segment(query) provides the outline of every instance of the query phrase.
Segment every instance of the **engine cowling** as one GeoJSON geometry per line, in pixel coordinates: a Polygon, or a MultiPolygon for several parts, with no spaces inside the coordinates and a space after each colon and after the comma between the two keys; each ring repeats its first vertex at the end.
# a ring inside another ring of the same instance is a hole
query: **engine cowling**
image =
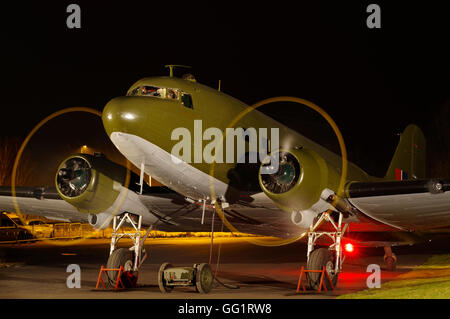
{"type": "Polygon", "coordinates": [[[102,156],[97,156],[86,154],[76,154],[69,157],[62,162],[58,168],[55,179],[56,187],[60,197],[77,208],[80,212],[92,214],[97,214],[105,211],[113,205],[119,195],[126,180],[127,172],[126,168],[113,162],[102,156]]]}
{"type": "Polygon", "coordinates": [[[261,165],[259,173],[259,184],[266,195],[274,201],[276,205],[287,212],[306,210],[319,201],[322,191],[326,188],[336,188],[338,182],[340,178],[335,169],[328,164],[322,157],[312,150],[302,148],[298,149],[280,150],[272,153],[261,165]],[[271,169],[274,160],[278,160],[278,170],[272,172],[271,169]]]}

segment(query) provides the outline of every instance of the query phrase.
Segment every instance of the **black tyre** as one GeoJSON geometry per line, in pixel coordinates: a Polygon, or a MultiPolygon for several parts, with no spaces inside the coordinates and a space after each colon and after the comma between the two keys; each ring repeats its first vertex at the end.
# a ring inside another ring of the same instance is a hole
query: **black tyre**
{"type": "MultiPolygon", "coordinates": [[[[129,276],[133,274],[133,270],[134,254],[128,249],[124,248],[120,248],[113,251],[113,252],[109,257],[107,263],[107,268],[111,269],[112,268],[118,269],[122,265],[124,269],[124,271],[128,273],[128,275],[124,273],[121,275],[121,279],[125,287],[129,288],[134,286],[136,282],[136,275],[129,276]]],[[[110,285],[114,287],[116,284],[116,282],[119,271],[107,271],[108,280],[110,285]]]]}
{"type": "MultiPolygon", "coordinates": [[[[338,274],[334,274],[334,268],[335,264],[334,257],[331,251],[326,248],[319,248],[311,252],[309,258],[307,265],[307,270],[322,270],[324,265],[334,287],[336,287],[337,282],[338,278],[338,274]]],[[[309,284],[311,288],[317,290],[320,284],[321,274],[319,273],[306,273],[309,284]]],[[[324,281],[325,287],[329,290],[333,289],[332,288],[327,278],[325,276],[324,281]]]]}
{"type": "Polygon", "coordinates": [[[161,265],[158,272],[158,285],[162,293],[170,293],[173,289],[173,287],[169,286],[166,285],[166,281],[164,278],[164,271],[169,268],[173,267],[171,264],[166,262],[161,265]]]}
{"type": "Polygon", "coordinates": [[[205,263],[203,263],[197,266],[196,279],[196,288],[199,293],[208,293],[211,291],[213,280],[212,272],[209,264],[205,263]]]}
{"type": "Polygon", "coordinates": [[[390,271],[395,271],[396,267],[396,260],[392,257],[389,256],[385,258],[385,262],[387,270],[390,271]]]}

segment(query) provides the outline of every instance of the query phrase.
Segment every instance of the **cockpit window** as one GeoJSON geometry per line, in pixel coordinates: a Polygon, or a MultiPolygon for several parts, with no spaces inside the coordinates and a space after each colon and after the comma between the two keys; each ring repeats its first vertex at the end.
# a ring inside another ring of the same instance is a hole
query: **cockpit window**
{"type": "Polygon", "coordinates": [[[130,91],[127,95],[130,96],[140,96],[159,97],[157,98],[176,100],[178,101],[186,107],[193,109],[193,104],[191,95],[178,89],[172,88],[168,88],[158,87],[147,85],[142,85],[144,86],[139,86],[130,91]]]}
{"type": "Polygon", "coordinates": [[[148,96],[161,97],[161,89],[157,87],[149,86],[142,86],[142,87],[139,92],[141,96],[148,96]]]}
{"type": "Polygon", "coordinates": [[[133,89],[128,95],[129,96],[134,96],[138,95],[140,87],[137,87],[133,89]]]}
{"type": "Polygon", "coordinates": [[[174,99],[178,100],[179,99],[180,91],[177,89],[167,88],[163,88],[147,85],[145,85],[141,87],[138,87],[132,90],[129,95],[132,96],[146,96],[157,97],[167,99],[174,99]]]}

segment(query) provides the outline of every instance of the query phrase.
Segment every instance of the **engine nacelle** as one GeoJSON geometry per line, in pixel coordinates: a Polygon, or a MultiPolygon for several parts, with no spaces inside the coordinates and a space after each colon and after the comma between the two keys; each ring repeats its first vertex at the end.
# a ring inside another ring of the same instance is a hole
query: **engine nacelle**
{"type": "MultiPolygon", "coordinates": [[[[291,213],[294,211],[306,211],[319,201],[322,192],[325,188],[336,189],[340,178],[336,170],[314,151],[302,148],[300,149],[280,150],[272,153],[263,163],[260,168],[259,175],[259,183],[265,194],[275,202],[275,204],[285,211],[291,213]],[[278,160],[278,170],[272,173],[270,169],[273,159],[278,160]],[[271,158],[271,162],[267,161],[271,158]]],[[[301,216],[304,223],[308,214],[292,216],[299,220],[301,216]]]]}
{"type": "Polygon", "coordinates": [[[126,168],[113,162],[102,156],[95,156],[87,154],[77,154],[71,156],[62,162],[58,168],[55,180],[57,192],[59,193],[60,197],[77,208],[80,212],[92,214],[97,214],[105,211],[113,205],[122,190],[126,180],[127,172],[126,168]]]}

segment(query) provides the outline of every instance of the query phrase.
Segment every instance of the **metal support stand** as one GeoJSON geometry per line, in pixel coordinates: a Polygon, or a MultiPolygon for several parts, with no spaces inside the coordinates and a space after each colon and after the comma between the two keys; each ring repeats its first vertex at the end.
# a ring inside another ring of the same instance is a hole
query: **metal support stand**
{"type": "Polygon", "coordinates": [[[125,213],[118,216],[114,216],[113,221],[113,230],[111,238],[110,255],[115,250],[117,242],[122,238],[126,236],[132,240],[134,245],[129,250],[134,250],[135,254],[134,255],[133,271],[137,271],[142,263],[146,256],[145,255],[143,260],[141,257],[143,244],[149,233],[152,228],[151,226],[147,232],[142,241],[141,240],[141,233],[140,233],[142,222],[142,215],[134,215],[129,213],[125,213]],[[134,232],[119,232],[120,228],[126,222],[130,223],[134,229],[134,232]],[[135,220],[137,217],[137,221],[135,220]]]}
{"type": "Polygon", "coordinates": [[[202,212],[201,225],[205,224],[204,223],[204,219],[206,207],[206,201],[207,200],[203,199],[202,212]]]}
{"type": "Polygon", "coordinates": [[[316,242],[320,237],[324,236],[328,236],[333,242],[329,247],[330,250],[334,250],[335,254],[335,263],[334,268],[332,271],[336,274],[340,272],[345,258],[342,253],[342,248],[341,244],[342,238],[344,234],[348,227],[348,224],[342,222],[343,214],[339,212],[339,216],[337,224],[333,220],[328,211],[322,213],[322,214],[316,223],[311,226],[308,235],[308,244],[307,259],[309,260],[310,253],[314,250],[314,246],[316,242]],[[334,232],[316,231],[316,229],[324,222],[329,222],[335,230],[334,232]]]}
{"type": "Polygon", "coordinates": [[[209,261],[209,265],[211,265],[212,261],[213,246],[214,236],[214,223],[215,211],[214,209],[212,217],[211,230],[211,237],[210,248],[209,261]]]}

